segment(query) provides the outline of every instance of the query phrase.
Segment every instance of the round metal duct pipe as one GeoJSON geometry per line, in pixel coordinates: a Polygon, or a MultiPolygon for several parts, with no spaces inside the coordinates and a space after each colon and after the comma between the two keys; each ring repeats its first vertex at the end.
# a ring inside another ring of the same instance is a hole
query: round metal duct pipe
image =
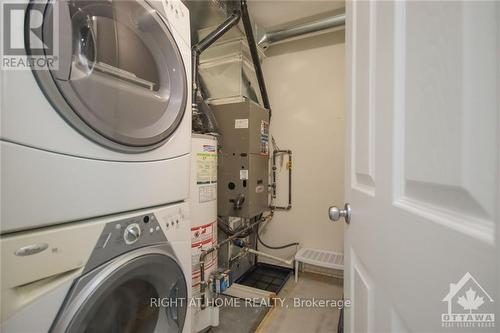
{"type": "Polygon", "coordinates": [[[283,41],[300,36],[317,32],[345,25],[345,13],[310,22],[302,24],[285,29],[267,32],[261,38],[257,44],[264,49],[268,47],[272,44],[283,41]]]}

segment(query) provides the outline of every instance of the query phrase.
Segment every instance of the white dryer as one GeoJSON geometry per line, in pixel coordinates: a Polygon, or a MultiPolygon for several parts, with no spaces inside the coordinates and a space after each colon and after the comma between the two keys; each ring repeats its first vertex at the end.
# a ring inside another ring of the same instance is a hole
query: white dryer
{"type": "Polygon", "coordinates": [[[93,220],[56,226],[4,236],[0,239],[1,257],[1,320],[0,331],[5,333],[32,332],[104,332],[134,333],[139,332],[191,332],[191,311],[189,307],[191,271],[190,226],[187,203],[183,203],[93,220]]]}
{"type": "Polygon", "coordinates": [[[25,20],[15,21],[11,38],[21,35],[22,52],[33,57],[48,57],[46,47],[57,51],[58,66],[44,69],[0,71],[1,129],[1,234],[181,201],[188,198],[191,124],[190,85],[191,65],[189,12],[180,0],[148,1],[141,0],[121,1],[98,0],[34,1],[21,0],[16,6],[26,11],[25,20]],[[35,47],[34,39],[43,41],[43,48],[35,47]],[[37,29],[41,16],[43,24],[37,29]]]}

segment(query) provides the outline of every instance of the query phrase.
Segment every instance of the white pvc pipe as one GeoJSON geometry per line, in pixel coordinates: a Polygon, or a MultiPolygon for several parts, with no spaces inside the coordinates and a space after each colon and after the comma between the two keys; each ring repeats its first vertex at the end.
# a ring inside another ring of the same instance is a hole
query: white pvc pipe
{"type": "Polygon", "coordinates": [[[288,260],[277,257],[266,253],[254,250],[250,248],[246,248],[246,252],[247,251],[250,253],[254,254],[271,259],[285,264],[288,265],[292,265],[294,261],[293,259],[288,260]]]}

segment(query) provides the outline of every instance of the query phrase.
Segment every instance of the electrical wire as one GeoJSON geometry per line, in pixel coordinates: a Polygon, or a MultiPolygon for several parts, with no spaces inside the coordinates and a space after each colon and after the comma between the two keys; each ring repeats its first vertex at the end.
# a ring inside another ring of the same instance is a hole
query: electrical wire
{"type": "Polygon", "coordinates": [[[218,228],[226,234],[226,235],[231,236],[234,234],[234,230],[220,217],[218,217],[217,220],[217,224],[218,228]]]}

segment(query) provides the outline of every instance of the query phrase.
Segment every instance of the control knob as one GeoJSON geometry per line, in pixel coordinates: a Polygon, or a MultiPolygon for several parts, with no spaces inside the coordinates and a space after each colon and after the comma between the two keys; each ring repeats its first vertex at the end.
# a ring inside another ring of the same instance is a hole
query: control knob
{"type": "Polygon", "coordinates": [[[139,239],[141,235],[141,231],[140,226],[136,223],[134,223],[127,226],[124,232],[124,239],[126,243],[130,245],[134,243],[139,239]]]}

